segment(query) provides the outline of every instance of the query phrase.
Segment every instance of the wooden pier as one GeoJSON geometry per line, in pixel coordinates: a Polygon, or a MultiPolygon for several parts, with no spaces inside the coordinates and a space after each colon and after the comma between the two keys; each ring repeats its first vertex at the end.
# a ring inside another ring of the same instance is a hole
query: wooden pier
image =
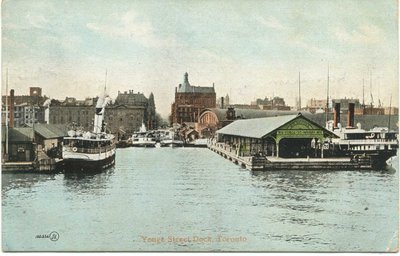
{"type": "Polygon", "coordinates": [[[57,170],[59,163],[63,160],[59,159],[56,159],[48,157],[45,153],[41,152],[38,152],[36,161],[22,162],[6,162],[2,163],[2,172],[29,172],[46,173],[50,173],[57,172],[57,170]]]}
{"type": "Polygon", "coordinates": [[[6,163],[2,163],[2,169],[1,167],[2,172],[30,172],[34,171],[35,167],[34,162],[4,162],[6,163]]]}
{"type": "Polygon", "coordinates": [[[269,171],[270,170],[343,170],[370,170],[372,167],[369,161],[355,161],[348,157],[338,158],[283,158],[271,156],[241,156],[238,150],[223,143],[208,144],[209,149],[217,153],[227,159],[249,170],[269,171]]]}

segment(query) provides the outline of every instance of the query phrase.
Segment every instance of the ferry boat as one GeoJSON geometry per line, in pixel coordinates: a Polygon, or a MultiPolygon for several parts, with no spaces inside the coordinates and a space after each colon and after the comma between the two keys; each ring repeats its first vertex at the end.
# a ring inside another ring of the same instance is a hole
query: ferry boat
{"type": "Polygon", "coordinates": [[[132,135],[131,144],[134,147],[155,147],[156,145],[156,141],[152,133],[148,132],[143,122],[140,130],[132,135]]]}
{"type": "Polygon", "coordinates": [[[170,130],[168,131],[166,131],[164,136],[163,137],[160,142],[161,147],[182,147],[184,144],[185,143],[181,140],[179,138],[175,132],[176,131],[170,130]]]}
{"type": "Polygon", "coordinates": [[[105,132],[104,115],[106,105],[112,100],[104,95],[105,96],[99,98],[97,102],[94,123],[94,128],[93,132],[85,132],[77,130],[72,130],[68,132],[68,136],[63,138],[62,155],[63,160],[62,164],[65,170],[99,170],[107,168],[115,164],[115,148],[116,148],[114,135],[105,132]]]}
{"type": "Polygon", "coordinates": [[[332,143],[334,147],[335,154],[339,156],[350,156],[356,160],[365,159],[373,166],[380,168],[384,167],[386,165],[386,161],[397,154],[398,146],[398,134],[394,131],[389,131],[389,129],[385,127],[376,127],[370,130],[361,129],[361,125],[358,123],[357,128],[339,128],[332,131],[340,137],[336,139],[332,139],[332,143]]]}

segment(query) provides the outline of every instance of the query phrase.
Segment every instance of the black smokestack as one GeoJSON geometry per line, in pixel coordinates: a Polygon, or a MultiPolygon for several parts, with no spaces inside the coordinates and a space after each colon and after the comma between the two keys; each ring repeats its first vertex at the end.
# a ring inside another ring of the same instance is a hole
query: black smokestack
{"type": "Polygon", "coordinates": [[[354,116],[355,104],[353,103],[349,103],[349,107],[347,117],[347,127],[349,128],[353,128],[354,126],[354,116]]]}
{"type": "Polygon", "coordinates": [[[337,128],[338,127],[338,123],[340,123],[340,103],[335,103],[334,110],[334,128],[337,128]]]}
{"type": "Polygon", "coordinates": [[[224,97],[221,97],[221,109],[224,109],[224,97]]]}

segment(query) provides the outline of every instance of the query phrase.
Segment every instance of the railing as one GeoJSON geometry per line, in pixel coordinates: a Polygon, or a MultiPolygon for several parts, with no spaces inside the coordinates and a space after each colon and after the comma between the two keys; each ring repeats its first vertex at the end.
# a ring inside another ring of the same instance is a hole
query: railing
{"type": "Polygon", "coordinates": [[[64,146],[65,151],[79,153],[97,154],[107,152],[112,150],[115,149],[115,144],[113,144],[108,146],[99,148],[88,148],[76,147],[64,146]]]}
{"type": "Polygon", "coordinates": [[[340,144],[375,144],[379,143],[380,144],[398,144],[398,141],[395,139],[358,139],[350,139],[348,140],[342,140],[341,139],[340,144]]]}

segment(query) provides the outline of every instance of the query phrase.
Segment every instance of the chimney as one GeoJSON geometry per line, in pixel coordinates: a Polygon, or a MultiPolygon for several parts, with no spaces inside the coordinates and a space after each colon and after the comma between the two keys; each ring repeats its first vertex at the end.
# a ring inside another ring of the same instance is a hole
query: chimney
{"type": "Polygon", "coordinates": [[[224,97],[221,97],[221,109],[224,109],[224,97]]]}
{"type": "Polygon", "coordinates": [[[9,116],[10,124],[9,122],[9,127],[12,128],[14,127],[14,104],[15,100],[14,93],[14,89],[11,89],[10,92],[10,103],[9,116]]]}
{"type": "Polygon", "coordinates": [[[347,117],[347,127],[345,128],[354,128],[354,112],[355,104],[353,103],[349,103],[349,107],[347,117]]]}
{"type": "Polygon", "coordinates": [[[340,123],[340,103],[335,103],[334,110],[334,128],[337,128],[338,127],[338,123],[340,123]]]}

